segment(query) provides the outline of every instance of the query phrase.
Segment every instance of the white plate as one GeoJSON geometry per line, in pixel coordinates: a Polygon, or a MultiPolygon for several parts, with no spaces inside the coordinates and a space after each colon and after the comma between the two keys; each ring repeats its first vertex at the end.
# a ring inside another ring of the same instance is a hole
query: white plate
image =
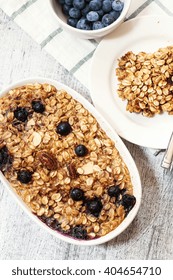
{"type": "Polygon", "coordinates": [[[70,95],[84,106],[97,120],[101,127],[106,133],[114,142],[129,170],[133,186],[133,192],[136,199],[136,203],[135,205],[128,215],[124,220],[116,229],[104,236],[96,239],[90,240],[84,241],[86,240],[77,240],[64,235],[58,232],[53,230],[42,222],[33,214],[29,208],[15,192],[13,188],[10,185],[1,172],[0,173],[0,179],[8,190],[14,197],[22,208],[30,217],[33,220],[51,234],[60,239],[69,243],[79,245],[97,245],[106,242],[110,240],[118,235],[127,228],[127,227],[132,221],[136,215],[138,211],[141,201],[141,184],[139,174],[135,164],[129,152],[122,141],[116,133],[107,122],[88,101],[84,98],[78,93],[72,89],[54,80],[43,78],[29,78],[31,79],[26,79],[15,83],[11,85],[6,88],[0,93],[0,97],[6,94],[10,89],[30,83],[36,83],[34,82],[43,83],[48,83],[54,85],[58,89],[63,89],[67,91],[70,95]]]}
{"type": "Polygon", "coordinates": [[[134,19],[124,23],[114,32],[105,37],[98,46],[94,54],[91,67],[91,71],[90,88],[93,101],[96,107],[104,116],[116,130],[119,135],[125,139],[133,143],[151,148],[162,149],[166,148],[171,134],[173,130],[173,116],[167,114],[157,115],[152,118],[147,118],[139,114],[126,112],[126,101],[123,101],[117,96],[116,91],[118,82],[116,78],[115,71],[117,64],[117,60],[128,51],[132,51],[136,53],[141,52],[139,51],[152,52],[157,51],[158,48],[173,45],[173,38],[171,28],[173,25],[173,19],[170,17],[163,17],[159,16],[151,17],[146,16],[134,19]]]}

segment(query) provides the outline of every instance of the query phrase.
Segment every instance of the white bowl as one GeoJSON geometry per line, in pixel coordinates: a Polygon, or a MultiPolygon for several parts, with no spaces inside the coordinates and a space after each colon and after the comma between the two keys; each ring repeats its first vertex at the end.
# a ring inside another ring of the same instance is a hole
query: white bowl
{"type": "Polygon", "coordinates": [[[124,0],[124,7],[118,19],[110,25],[104,28],[97,30],[82,30],[72,27],[71,26],[67,24],[67,19],[65,15],[62,12],[60,4],[58,4],[56,0],[48,0],[48,3],[52,12],[52,14],[56,17],[57,21],[62,28],[73,35],[79,38],[85,39],[98,38],[102,37],[113,31],[115,29],[123,22],[126,15],[128,11],[130,6],[131,0],[124,0]]]}
{"type": "Polygon", "coordinates": [[[96,245],[104,243],[114,238],[124,231],[128,227],[135,217],[138,211],[141,201],[141,192],[142,194],[140,178],[138,171],[133,159],[124,144],[115,131],[92,105],[83,97],[75,91],[68,87],[54,80],[38,77],[40,78],[33,78],[27,79],[14,83],[0,92],[0,97],[6,94],[10,89],[30,83],[36,83],[34,82],[43,83],[48,83],[54,85],[58,89],[63,89],[67,91],[70,95],[84,106],[97,120],[101,127],[106,133],[114,142],[129,170],[133,186],[133,193],[136,198],[136,203],[135,205],[128,215],[118,227],[106,235],[102,237],[96,239],[90,240],[78,240],[71,238],[51,229],[45,224],[35,215],[31,211],[30,209],[16,193],[9,183],[0,171],[0,179],[4,185],[13,196],[18,203],[22,208],[29,216],[34,221],[48,232],[54,236],[62,240],[72,244],[81,245],[96,245]]]}

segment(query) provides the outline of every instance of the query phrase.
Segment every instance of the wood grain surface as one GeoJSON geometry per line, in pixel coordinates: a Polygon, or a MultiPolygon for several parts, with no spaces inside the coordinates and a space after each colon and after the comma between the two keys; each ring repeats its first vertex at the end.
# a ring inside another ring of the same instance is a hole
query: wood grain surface
{"type": "MultiPolygon", "coordinates": [[[[141,178],[143,191],[142,202],[138,215],[128,229],[118,237],[104,245],[90,247],[86,247],[70,245],[51,236],[36,224],[32,222],[28,216],[22,211],[2,184],[0,184],[0,259],[31,259],[29,260],[39,259],[43,260],[50,259],[54,260],[59,259],[65,260],[70,259],[128,259],[173,259],[173,173],[166,172],[160,167],[163,154],[161,152],[156,158],[150,149],[143,148],[124,141],[136,162],[141,178]]],[[[44,51],[12,21],[1,11],[0,14],[0,88],[20,79],[35,76],[39,76],[52,78],[64,83],[71,87],[90,100],[89,92],[60,65],[49,55],[44,51]]]]}

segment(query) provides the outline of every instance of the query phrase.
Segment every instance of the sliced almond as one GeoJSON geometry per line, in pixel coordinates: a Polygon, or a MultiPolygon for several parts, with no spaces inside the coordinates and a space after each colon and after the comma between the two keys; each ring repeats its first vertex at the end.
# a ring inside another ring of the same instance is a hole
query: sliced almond
{"type": "Polygon", "coordinates": [[[87,178],[86,182],[87,186],[92,186],[93,182],[93,178],[91,177],[89,178],[87,178]]]}
{"type": "Polygon", "coordinates": [[[33,132],[33,138],[32,142],[35,147],[39,145],[40,144],[42,139],[40,134],[37,132],[33,132]]]}
{"type": "Polygon", "coordinates": [[[0,121],[3,121],[4,117],[1,113],[0,116],[0,121]]]}
{"type": "Polygon", "coordinates": [[[35,124],[35,123],[34,119],[30,119],[27,123],[27,126],[34,126],[35,124]]]}
{"type": "Polygon", "coordinates": [[[99,172],[103,170],[97,165],[94,165],[93,167],[93,171],[99,172]]]}
{"type": "Polygon", "coordinates": [[[93,164],[94,166],[93,162],[88,162],[88,163],[84,165],[81,167],[83,171],[84,176],[85,175],[92,174],[93,172],[93,164]]]}

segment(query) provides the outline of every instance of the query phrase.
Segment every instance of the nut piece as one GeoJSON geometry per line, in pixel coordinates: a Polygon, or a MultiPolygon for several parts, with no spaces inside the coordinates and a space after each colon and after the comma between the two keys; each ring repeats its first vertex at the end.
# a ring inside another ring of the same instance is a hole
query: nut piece
{"type": "Polygon", "coordinates": [[[40,144],[42,139],[40,134],[37,132],[33,132],[33,141],[32,139],[33,144],[35,147],[39,145],[40,144]]]}
{"type": "Polygon", "coordinates": [[[40,151],[37,153],[37,157],[40,161],[43,166],[49,170],[53,170],[57,169],[58,165],[57,160],[52,154],[45,151],[40,151]]]}
{"type": "Polygon", "coordinates": [[[68,173],[69,171],[69,176],[73,179],[77,178],[78,175],[74,164],[75,163],[71,163],[67,165],[68,173]]]}
{"type": "Polygon", "coordinates": [[[92,162],[88,162],[88,163],[82,166],[82,168],[84,172],[83,174],[86,175],[94,173],[93,172],[93,167],[94,163],[92,162]]]}

